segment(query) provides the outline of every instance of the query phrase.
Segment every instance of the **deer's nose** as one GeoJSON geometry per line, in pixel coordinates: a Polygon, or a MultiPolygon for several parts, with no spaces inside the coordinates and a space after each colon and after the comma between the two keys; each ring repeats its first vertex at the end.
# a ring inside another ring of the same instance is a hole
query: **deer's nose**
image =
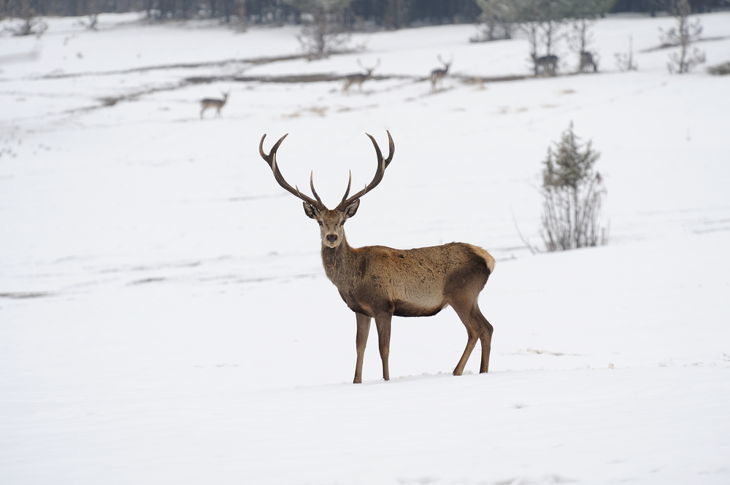
{"type": "Polygon", "coordinates": [[[330,234],[326,236],[327,241],[334,243],[338,238],[339,237],[335,234],[330,234]]]}

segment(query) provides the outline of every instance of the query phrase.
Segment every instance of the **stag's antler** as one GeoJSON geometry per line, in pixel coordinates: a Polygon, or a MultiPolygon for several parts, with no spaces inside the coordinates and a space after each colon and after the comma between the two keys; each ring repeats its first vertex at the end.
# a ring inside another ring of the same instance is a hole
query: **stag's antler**
{"type": "Polygon", "coordinates": [[[279,184],[283,188],[292,194],[311,205],[321,210],[327,209],[314,188],[313,177],[313,172],[310,173],[310,187],[315,198],[313,199],[299,191],[298,187],[293,187],[286,182],[278,167],[276,156],[277,150],[288,134],[283,135],[272,147],[268,155],[263,151],[263,144],[267,134],[264,134],[260,140],[259,149],[260,156],[268,163],[274,175],[275,179],[279,184]]]}
{"type": "Polygon", "coordinates": [[[375,174],[371,182],[365,186],[365,188],[348,198],[349,193],[351,186],[351,172],[350,174],[346,191],[341,201],[335,210],[343,210],[354,201],[358,199],[376,187],[382,180],[386,169],[392,160],[394,153],[394,143],[391,135],[389,131],[387,131],[389,146],[389,152],[388,157],[384,159],[381,151],[375,139],[372,135],[366,133],[373,144],[376,153],[378,164],[375,174]]]}
{"type": "Polygon", "coordinates": [[[371,67],[367,67],[361,63],[361,61],[358,57],[357,62],[358,66],[359,65],[361,69],[367,73],[371,73],[380,66],[380,58],[377,59],[375,64],[371,67]]]}

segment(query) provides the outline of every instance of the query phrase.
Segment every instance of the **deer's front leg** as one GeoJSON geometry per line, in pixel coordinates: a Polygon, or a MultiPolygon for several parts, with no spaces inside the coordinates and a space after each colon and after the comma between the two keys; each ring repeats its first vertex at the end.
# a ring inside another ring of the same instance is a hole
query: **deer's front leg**
{"type": "Polygon", "coordinates": [[[357,330],[356,339],[356,345],[357,357],[355,374],[353,383],[362,383],[362,370],[364,355],[370,327],[371,317],[360,313],[356,313],[357,330]]]}
{"type": "Polygon", "coordinates": [[[391,322],[392,314],[387,313],[385,314],[380,314],[375,316],[379,340],[379,348],[382,362],[383,372],[383,379],[387,381],[389,378],[389,366],[388,362],[389,356],[389,349],[391,330],[391,322]]]}

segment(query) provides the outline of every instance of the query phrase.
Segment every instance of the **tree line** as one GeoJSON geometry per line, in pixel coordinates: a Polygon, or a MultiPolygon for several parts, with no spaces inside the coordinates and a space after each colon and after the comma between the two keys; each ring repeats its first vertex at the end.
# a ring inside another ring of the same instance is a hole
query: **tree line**
{"type": "MultiPolygon", "coordinates": [[[[0,17],[13,17],[24,18],[31,14],[38,16],[81,16],[115,12],[145,11],[150,19],[161,21],[168,20],[202,18],[215,18],[227,23],[233,22],[248,24],[302,24],[302,17],[313,8],[339,9],[342,22],[351,29],[362,30],[378,28],[395,29],[412,26],[457,23],[474,23],[480,21],[483,11],[477,0],[0,0],[0,17]]],[[[666,10],[667,0],[607,0],[607,12],[639,12],[653,14],[666,10]]],[[[702,12],[730,6],[730,0],[690,0],[692,12],[702,12]]],[[[564,2],[560,0],[534,1],[551,8],[564,2]]],[[[572,2],[577,6],[581,2],[572,2]]]]}

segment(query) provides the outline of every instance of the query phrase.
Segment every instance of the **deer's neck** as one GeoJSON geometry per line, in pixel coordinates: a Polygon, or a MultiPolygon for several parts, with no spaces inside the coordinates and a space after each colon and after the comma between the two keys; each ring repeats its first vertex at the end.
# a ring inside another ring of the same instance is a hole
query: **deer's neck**
{"type": "Polygon", "coordinates": [[[327,277],[339,288],[347,286],[351,279],[352,269],[354,265],[356,257],[355,251],[349,245],[343,234],[343,241],[335,248],[330,248],[323,245],[321,251],[323,264],[327,277]]]}

